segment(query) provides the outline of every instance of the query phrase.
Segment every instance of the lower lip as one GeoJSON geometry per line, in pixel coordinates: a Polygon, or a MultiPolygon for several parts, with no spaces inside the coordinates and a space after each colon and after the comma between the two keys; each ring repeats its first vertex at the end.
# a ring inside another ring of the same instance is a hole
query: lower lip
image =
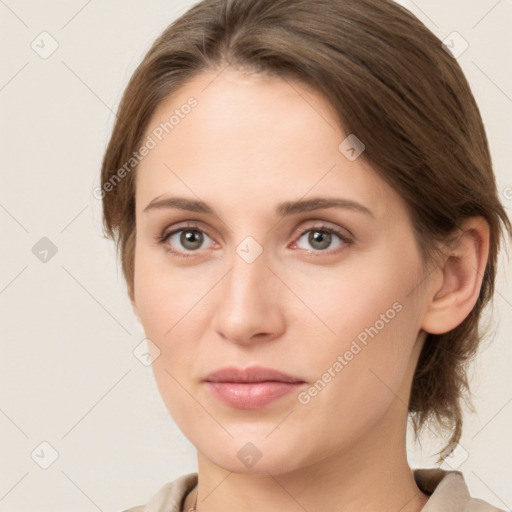
{"type": "Polygon", "coordinates": [[[285,395],[299,388],[303,383],[296,383],[272,381],[265,381],[263,382],[246,383],[224,382],[206,382],[213,395],[227,405],[244,409],[253,409],[260,408],[285,395]]]}

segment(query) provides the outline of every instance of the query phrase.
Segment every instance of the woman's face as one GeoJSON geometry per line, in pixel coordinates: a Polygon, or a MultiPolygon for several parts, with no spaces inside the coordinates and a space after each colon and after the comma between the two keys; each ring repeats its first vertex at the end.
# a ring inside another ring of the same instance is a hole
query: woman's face
{"type": "Polygon", "coordinates": [[[368,450],[405,429],[409,388],[421,344],[419,335],[426,303],[421,262],[408,213],[401,198],[356,156],[363,147],[340,129],[325,99],[295,83],[227,70],[222,73],[205,72],[159,106],[151,120],[144,139],[149,150],[138,167],[136,185],[136,238],[134,307],[152,344],[153,370],[161,395],[174,420],[203,456],[229,471],[283,473],[359,448],[368,450]],[[255,366],[280,371],[296,382],[276,382],[276,375],[254,374],[260,384],[239,382],[228,375],[220,376],[216,384],[205,381],[212,373],[225,368],[247,369],[255,366]],[[184,198],[180,203],[155,206],[170,198],[184,198]]]}

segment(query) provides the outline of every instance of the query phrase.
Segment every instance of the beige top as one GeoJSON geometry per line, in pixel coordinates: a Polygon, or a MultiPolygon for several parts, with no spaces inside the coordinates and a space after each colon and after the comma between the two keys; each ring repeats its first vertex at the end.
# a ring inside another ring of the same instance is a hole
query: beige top
{"type": "MultiPolygon", "coordinates": [[[[505,512],[484,501],[471,497],[461,471],[446,471],[435,468],[430,469],[417,469],[413,470],[415,480],[419,488],[430,497],[422,512],[505,512]]],[[[147,504],[127,509],[122,512],[181,512],[182,505],[188,493],[197,486],[197,473],[191,473],[182,476],[172,482],[166,484],[151,498],[147,504]]]]}

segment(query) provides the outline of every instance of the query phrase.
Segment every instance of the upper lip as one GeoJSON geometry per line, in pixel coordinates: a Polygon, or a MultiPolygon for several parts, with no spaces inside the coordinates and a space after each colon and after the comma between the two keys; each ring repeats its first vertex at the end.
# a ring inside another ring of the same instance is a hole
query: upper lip
{"type": "Polygon", "coordinates": [[[220,369],[209,374],[204,380],[208,382],[257,382],[274,381],[295,383],[304,382],[303,380],[289,375],[275,369],[258,366],[254,366],[242,369],[234,367],[228,367],[220,369]]]}

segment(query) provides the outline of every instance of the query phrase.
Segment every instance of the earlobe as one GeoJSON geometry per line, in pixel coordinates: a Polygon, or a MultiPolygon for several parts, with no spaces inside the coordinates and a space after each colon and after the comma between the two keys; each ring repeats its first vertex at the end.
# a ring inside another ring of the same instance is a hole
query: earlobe
{"type": "Polygon", "coordinates": [[[474,217],[465,220],[461,227],[461,233],[457,240],[457,244],[449,249],[443,265],[440,269],[442,273],[442,283],[432,290],[432,297],[429,302],[423,319],[422,328],[427,332],[433,334],[443,334],[453,329],[462,323],[472,310],[479,296],[483,278],[488,259],[489,245],[489,225],[483,217],[474,217]]]}

